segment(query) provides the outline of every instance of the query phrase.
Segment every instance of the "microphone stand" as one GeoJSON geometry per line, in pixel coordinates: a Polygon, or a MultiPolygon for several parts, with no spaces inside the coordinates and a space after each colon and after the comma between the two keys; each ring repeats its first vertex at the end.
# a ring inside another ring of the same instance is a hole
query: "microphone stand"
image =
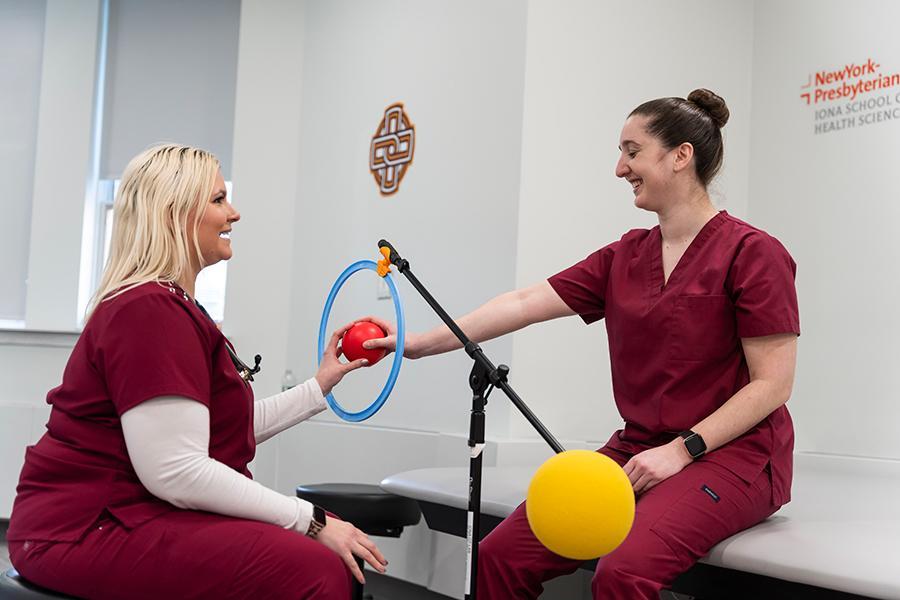
{"type": "Polygon", "coordinates": [[[470,451],[469,491],[466,536],[467,573],[465,591],[465,600],[476,600],[478,562],[478,538],[480,530],[480,518],[482,467],[482,453],[485,443],[485,406],[489,395],[494,388],[500,388],[510,400],[554,451],[559,454],[565,450],[533,413],[508,383],[509,366],[503,365],[495,366],[476,343],[471,341],[410,270],[409,262],[401,257],[389,242],[380,239],[378,247],[389,251],[387,258],[408,280],[460,341],[464,349],[474,362],[469,378],[469,385],[473,393],[468,444],[470,451]]]}

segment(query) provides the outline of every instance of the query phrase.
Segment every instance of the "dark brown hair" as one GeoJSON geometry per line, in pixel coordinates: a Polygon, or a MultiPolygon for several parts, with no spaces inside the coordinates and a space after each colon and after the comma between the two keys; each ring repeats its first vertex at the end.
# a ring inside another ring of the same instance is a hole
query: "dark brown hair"
{"type": "Polygon", "coordinates": [[[629,116],[638,115],[648,117],[647,131],[659,140],[667,150],[686,142],[694,147],[694,161],[698,178],[705,188],[715,176],[721,167],[723,159],[723,143],[720,129],[727,123],[730,113],[723,99],[708,89],[700,88],[691,92],[686,99],[674,97],[661,98],[643,103],[633,110],[629,116]]]}

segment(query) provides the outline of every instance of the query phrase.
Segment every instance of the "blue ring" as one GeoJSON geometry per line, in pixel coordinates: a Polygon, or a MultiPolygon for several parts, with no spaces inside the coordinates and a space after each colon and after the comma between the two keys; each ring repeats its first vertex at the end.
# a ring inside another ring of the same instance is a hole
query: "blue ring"
{"type": "MultiPolygon", "coordinates": [[[[363,410],[358,412],[349,412],[339,405],[331,392],[326,396],[326,400],[333,411],[342,419],[352,422],[359,422],[367,419],[376,413],[383,405],[389,396],[396,382],[402,361],[405,335],[405,322],[404,313],[396,286],[390,274],[384,277],[390,290],[394,305],[397,321],[397,337],[394,361],[388,378],[378,397],[373,403],[363,410]]],[[[321,366],[324,351],[327,325],[333,303],[340,289],[349,277],[358,271],[368,269],[377,272],[377,263],[370,260],[362,260],[354,263],[345,269],[334,283],[326,301],[319,329],[318,344],[318,362],[321,366]]]]}

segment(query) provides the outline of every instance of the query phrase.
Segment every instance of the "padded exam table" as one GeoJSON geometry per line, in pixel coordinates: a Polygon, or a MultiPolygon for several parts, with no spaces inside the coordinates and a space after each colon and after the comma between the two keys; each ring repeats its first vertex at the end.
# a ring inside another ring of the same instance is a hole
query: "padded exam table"
{"type": "MultiPolygon", "coordinates": [[[[799,452],[795,457],[793,500],[771,518],[718,544],[697,565],[678,579],[671,589],[703,598],[717,598],[766,600],[839,599],[844,600],[874,598],[900,600],[900,461],[849,458],[799,452]]],[[[416,469],[388,477],[380,484],[386,491],[418,500],[430,529],[465,537],[468,467],[416,469]]],[[[483,475],[481,538],[488,533],[524,499],[534,467],[485,467],[483,475]]]]}

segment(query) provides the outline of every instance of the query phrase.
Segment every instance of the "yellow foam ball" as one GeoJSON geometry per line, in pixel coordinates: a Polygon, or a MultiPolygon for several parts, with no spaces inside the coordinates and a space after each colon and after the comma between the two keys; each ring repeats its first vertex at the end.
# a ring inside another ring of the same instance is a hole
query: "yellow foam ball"
{"type": "Polygon", "coordinates": [[[626,474],[617,463],[605,455],[587,450],[569,450],[556,455],[545,462],[535,473],[529,486],[526,504],[527,518],[533,532],[540,542],[554,553],[571,559],[586,560],[606,555],[620,545],[630,531],[634,518],[635,506],[633,489],[626,474]]]}

